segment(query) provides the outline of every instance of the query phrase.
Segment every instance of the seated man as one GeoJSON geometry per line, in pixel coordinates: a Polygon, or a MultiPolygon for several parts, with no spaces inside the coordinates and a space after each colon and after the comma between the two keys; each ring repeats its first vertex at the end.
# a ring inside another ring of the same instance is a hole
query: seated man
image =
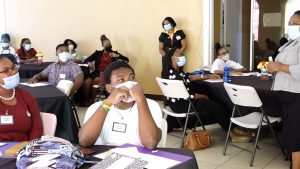
{"type": "Polygon", "coordinates": [[[248,70],[238,63],[231,60],[230,59],[229,53],[227,49],[223,46],[221,46],[218,42],[215,46],[215,51],[218,57],[218,58],[215,59],[212,65],[211,72],[211,73],[218,74],[223,74],[224,72],[223,70],[225,66],[229,67],[230,69],[230,74],[235,75],[243,74],[241,73],[248,70]]]}
{"type": "Polygon", "coordinates": [[[143,146],[149,149],[155,148],[161,139],[161,127],[162,113],[159,105],[154,100],[146,99],[142,88],[140,84],[136,84],[131,87],[119,87],[118,85],[128,81],[135,81],[135,75],[134,71],[130,65],[123,61],[117,61],[108,65],[104,72],[105,87],[108,93],[110,93],[109,97],[104,101],[91,105],[99,104],[96,111],[89,112],[85,115],[84,124],[79,132],[79,145],[86,147],[94,144],[99,145],[121,145],[127,143],[143,146]]]}
{"type": "Polygon", "coordinates": [[[56,55],[58,56],[59,60],[58,62],[53,63],[40,73],[33,76],[34,77],[29,80],[29,83],[36,83],[36,82],[48,79],[48,82],[54,86],[57,86],[58,82],[63,79],[70,80],[74,82],[74,84],[72,88],[70,93],[73,94],[76,90],[80,88],[80,87],[83,83],[84,76],[82,72],[80,67],[75,63],[72,61],[68,61],[71,56],[68,51],[68,47],[67,46],[63,44],[59,44],[56,48],[56,55]]]}

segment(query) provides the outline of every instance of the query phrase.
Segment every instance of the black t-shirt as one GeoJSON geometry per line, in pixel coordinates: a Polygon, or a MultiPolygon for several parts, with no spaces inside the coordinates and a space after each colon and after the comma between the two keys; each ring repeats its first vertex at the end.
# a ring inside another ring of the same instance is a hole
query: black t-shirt
{"type": "Polygon", "coordinates": [[[163,32],[160,34],[159,38],[159,42],[162,42],[164,45],[164,51],[166,51],[170,48],[177,47],[175,48],[180,48],[182,47],[181,43],[181,39],[182,40],[186,38],[186,36],[182,30],[177,30],[173,35],[173,39],[171,39],[171,38],[167,33],[163,32]]]}
{"type": "MultiPolygon", "coordinates": [[[[193,99],[196,92],[196,88],[195,87],[191,82],[189,78],[190,74],[189,73],[179,72],[172,68],[168,71],[167,77],[168,79],[173,80],[183,80],[186,88],[190,95],[190,98],[193,99]]],[[[171,98],[166,98],[167,105],[169,105],[174,112],[184,112],[181,110],[186,110],[189,102],[188,100],[171,98]]]]}

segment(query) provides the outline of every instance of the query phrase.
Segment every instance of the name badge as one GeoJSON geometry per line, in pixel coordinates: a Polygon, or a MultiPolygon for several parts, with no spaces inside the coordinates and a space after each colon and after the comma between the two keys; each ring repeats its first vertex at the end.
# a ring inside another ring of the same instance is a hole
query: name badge
{"type": "Polygon", "coordinates": [[[182,39],[181,38],[181,36],[177,35],[176,38],[178,40],[182,39]]]}
{"type": "Polygon", "coordinates": [[[59,75],[60,79],[65,79],[66,78],[66,74],[61,74],[59,75]]]}
{"type": "Polygon", "coordinates": [[[14,124],[13,116],[11,115],[1,115],[0,118],[0,124],[3,125],[10,125],[14,124]]]}
{"type": "Polygon", "coordinates": [[[126,133],[127,124],[115,122],[113,122],[112,132],[113,131],[119,132],[126,133]]]}

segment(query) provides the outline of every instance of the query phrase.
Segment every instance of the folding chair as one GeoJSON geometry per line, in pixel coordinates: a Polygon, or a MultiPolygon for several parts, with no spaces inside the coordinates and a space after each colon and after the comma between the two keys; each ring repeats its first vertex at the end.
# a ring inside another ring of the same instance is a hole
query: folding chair
{"type": "Polygon", "coordinates": [[[75,118],[77,125],[78,128],[82,128],[81,127],[79,119],[78,114],[75,103],[73,95],[70,94],[72,88],[74,84],[72,81],[63,79],[64,80],[60,80],[56,87],[65,94],[68,98],[69,103],[71,106],[73,112],[75,116],[75,118]]]}
{"type": "Polygon", "coordinates": [[[261,128],[263,126],[269,126],[272,133],[276,139],[284,155],[286,155],[281,145],[277,134],[274,130],[271,124],[276,122],[280,122],[281,120],[280,118],[276,117],[267,116],[263,108],[263,105],[256,91],[253,87],[249,86],[233,85],[235,84],[224,83],[225,89],[231,100],[234,105],[232,112],[232,115],[230,119],[230,123],[223,152],[225,156],[228,143],[231,128],[233,123],[239,126],[249,129],[255,129],[257,130],[252,152],[237,146],[235,146],[239,148],[248,151],[252,154],[250,162],[250,166],[252,167],[256,151],[261,128]],[[259,108],[260,112],[253,112],[247,115],[242,116],[239,110],[238,106],[253,107],[259,108]],[[235,113],[237,110],[239,117],[236,117],[235,113]]]}
{"type": "Polygon", "coordinates": [[[181,146],[183,146],[184,139],[186,134],[186,130],[188,122],[188,119],[190,115],[194,115],[197,117],[197,121],[195,125],[195,129],[196,127],[198,122],[199,122],[204,130],[205,130],[205,126],[204,126],[200,117],[198,114],[196,109],[191,100],[190,95],[187,90],[182,80],[176,80],[162,79],[158,77],[156,77],[157,82],[164,96],[167,97],[177,99],[185,99],[189,101],[189,105],[187,111],[188,112],[176,113],[175,113],[168,107],[163,108],[163,112],[167,115],[168,115],[172,116],[176,118],[180,126],[183,127],[183,131],[181,139],[181,146]],[[184,127],[182,125],[179,119],[177,118],[185,118],[185,122],[184,127]]]}
{"type": "Polygon", "coordinates": [[[43,135],[45,135],[54,136],[55,134],[57,123],[57,118],[55,114],[48,113],[42,112],[40,112],[41,117],[43,126],[43,135]]]}

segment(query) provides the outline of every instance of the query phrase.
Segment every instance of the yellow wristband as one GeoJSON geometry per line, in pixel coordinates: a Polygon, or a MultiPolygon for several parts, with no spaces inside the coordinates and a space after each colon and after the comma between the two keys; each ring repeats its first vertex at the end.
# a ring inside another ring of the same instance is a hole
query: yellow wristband
{"type": "Polygon", "coordinates": [[[110,106],[104,103],[104,101],[103,101],[101,106],[104,110],[104,111],[108,113],[110,110],[110,106]]]}

